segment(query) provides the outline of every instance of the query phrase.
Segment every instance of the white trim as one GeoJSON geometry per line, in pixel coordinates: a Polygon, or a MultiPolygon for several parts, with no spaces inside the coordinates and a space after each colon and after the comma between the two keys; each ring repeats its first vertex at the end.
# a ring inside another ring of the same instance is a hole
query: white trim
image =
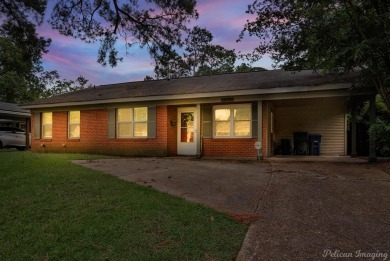
{"type": "Polygon", "coordinates": [[[197,128],[198,117],[197,112],[197,107],[178,107],[177,110],[177,138],[176,142],[177,146],[177,154],[180,155],[197,155],[198,151],[198,137],[197,133],[199,132],[197,128]],[[182,112],[192,112],[194,115],[194,141],[192,142],[181,142],[181,116],[180,118],[182,112]]]}

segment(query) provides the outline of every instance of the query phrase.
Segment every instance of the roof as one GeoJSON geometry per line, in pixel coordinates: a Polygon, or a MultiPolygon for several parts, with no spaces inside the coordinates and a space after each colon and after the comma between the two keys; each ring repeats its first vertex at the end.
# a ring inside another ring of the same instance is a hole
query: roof
{"type": "Polygon", "coordinates": [[[0,102],[0,115],[4,116],[5,115],[24,116],[30,117],[30,113],[29,110],[24,109],[20,108],[18,104],[2,102],[0,102]]]}
{"type": "Polygon", "coordinates": [[[161,96],[168,96],[188,94],[215,93],[222,93],[231,91],[269,89],[281,87],[308,86],[313,86],[333,83],[348,82],[348,79],[336,79],[336,75],[322,75],[311,70],[306,70],[298,72],[279,70],[274,70],[270,71],[224,74],[173,79],[131,82],[99,86],[61,95],[43,99],[39,99],[30,103],[22,105],[24,108],[39,107],[35,105],[43,105],[67,103],[80,103],[93,101],[97,103],[103,100],[111,100],[125,98],[140,98],[161,96]]]}

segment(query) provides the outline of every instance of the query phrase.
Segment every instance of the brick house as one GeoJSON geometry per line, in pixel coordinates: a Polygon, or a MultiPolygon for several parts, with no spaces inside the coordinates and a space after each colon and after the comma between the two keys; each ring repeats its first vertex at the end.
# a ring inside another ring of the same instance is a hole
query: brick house
{"type": "Polygon", "coordinates": [[[32,140],[32,151],[41,152],[70,152],[144,156],[164,156],[187,155],[227,157],[257,157],[257,152],[254,148],[254,143],[259,140],[262,144],[262,155],[271,156],[279,152],[283,141],[292,141],[294,133],[321,134],[321,155],[345,155],[347,148],[347,101],[351,84],[347,78],[335,80],[334,76],[328,75],[324,76],[311,71],[291,72],[280,70],[229,74],[141,82],[134,82],[106,85],[44,99],[40,99],[22,106],[31,110],[32,140]]]}

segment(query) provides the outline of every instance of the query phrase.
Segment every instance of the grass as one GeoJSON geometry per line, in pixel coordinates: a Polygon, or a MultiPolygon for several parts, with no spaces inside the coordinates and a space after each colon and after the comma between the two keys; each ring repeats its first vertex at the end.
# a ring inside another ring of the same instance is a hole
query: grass
{"type": "Polygon", "coordinates": [[[29,152],[0,152],[0,260],[232,260],[236,255],[245,236],[247,227],[232,220],[224,215],[190,202],[140,186],[71,163],[70,159],[93,159],[99,156],[84,155],[36,154],[29,152]]]}

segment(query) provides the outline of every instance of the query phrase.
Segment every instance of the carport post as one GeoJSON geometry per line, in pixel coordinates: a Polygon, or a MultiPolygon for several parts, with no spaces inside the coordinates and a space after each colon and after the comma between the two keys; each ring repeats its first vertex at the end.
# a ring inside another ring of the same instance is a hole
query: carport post
{"type": "Polygon", "coordinates": [[[357,157],[357,153],[356,138],[356,116],[355,103],[356,102],[352,101],[351,116],[351,157],[357,157]]]}
{"type": "MultiPolygon", "coordinates": [[[[371,162],[375,162],[377,161],[376,152],[376,138],[375,133],[371,132],[369,134],[369,152],[368,161],[371,162]]],[[[376,121],[376,95],[372,95],[369,99],[369,125],[371,128],[376,121]]]]}
{"type": "MultiPolygon", "coordinates": [[[[263,113],[262,106],[262,101],[258,101],[257,108],[257,119],[258,129],[257,138],[258,142],[262,143],[262,138],[263,134],[262,127],[262,117],[263,113]]],[[[262,147],[259,152],[258,150],[258,159],[263,159],[262,147]]]]}
{"type": "Polygon", "coordinates": [[[201,132],[201,109],[200,104],[196,104],[196,121],[195,123],[196,127],[196,131],[195,133],[197,142],[196,147],[196,158],[201,158],[201,145],[202,141],[201,132]]]}
{"type": "Polygon", "coordinates": [[[30,147],[30,138],[31,126],[31,122],[30,118],[26,118],[26,149],[27,151],[30,147]]]}

